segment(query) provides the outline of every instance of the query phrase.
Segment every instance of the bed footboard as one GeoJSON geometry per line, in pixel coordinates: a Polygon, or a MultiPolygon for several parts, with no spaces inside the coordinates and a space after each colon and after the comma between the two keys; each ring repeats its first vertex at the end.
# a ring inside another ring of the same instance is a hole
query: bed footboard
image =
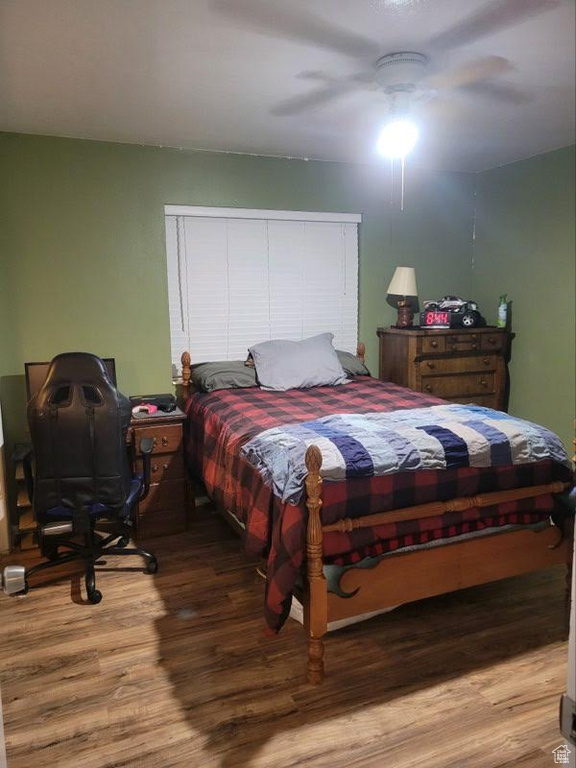
{"type": "Polygon", "coordinates": [[[572,560],[572,525],[567,523],[565,531],[551,527],[538,533],[530,530],[516,530],[474,540],[459,542],[434,549],[397,554],[369,569],[351,569],[346,572],[345,596],[329,593],[323,570],[323,532],[346,531],[393,521],[439,516],[449,511],[480,507],[565,491],[566,484],[558,481],[543,485],[488,493],[437,502],[350,519],[345,518],[333,524],[322,526],[321,515],[322,503],[321,452],[317,446],[311,444],[306,451],[306,504],[309,513],[307,526],[306,561],[307,582],[304,594],[304,623],[308,638],[308,657],[307,680],[314,685],[320,684],[324,677],[324,637],[329,622],[472,586],[478,585],[564,563],[569,570],[572,560]]]}

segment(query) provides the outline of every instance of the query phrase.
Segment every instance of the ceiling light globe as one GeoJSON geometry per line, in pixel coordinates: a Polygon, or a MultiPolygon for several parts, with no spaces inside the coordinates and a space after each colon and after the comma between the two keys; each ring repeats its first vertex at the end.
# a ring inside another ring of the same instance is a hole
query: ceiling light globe
{"type": "Polygon", "coordinates": [[[377,148],[379,153],[391,159],[402,158],[406,156],[414,147],[418,139],[419,133],[417,126],[411,120],[395,120],[388,123],[383,129],[378,139],[377,148]]]}

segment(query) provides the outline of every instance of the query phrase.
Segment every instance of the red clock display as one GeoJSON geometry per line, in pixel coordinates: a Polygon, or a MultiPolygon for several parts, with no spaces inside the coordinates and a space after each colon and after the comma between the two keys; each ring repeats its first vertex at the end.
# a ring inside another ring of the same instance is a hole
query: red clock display
{"type": "Polygon", "coordinates": [[[422,313],[424,322],[423,325],[430,327],[450,327],[450,313],[447,311],[427,310],[422,313]]]}

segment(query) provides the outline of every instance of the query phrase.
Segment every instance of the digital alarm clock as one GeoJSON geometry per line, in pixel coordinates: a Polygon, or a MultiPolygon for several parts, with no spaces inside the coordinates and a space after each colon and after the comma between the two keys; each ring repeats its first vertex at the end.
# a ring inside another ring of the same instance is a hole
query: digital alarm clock
{"type": "Polygon", "coordinates": [[[420,313],[420,325],[424,328],[450,328],[452,325],[451,316],[451,312],[447,311],[429,310],[425,310],[420,313]]]}

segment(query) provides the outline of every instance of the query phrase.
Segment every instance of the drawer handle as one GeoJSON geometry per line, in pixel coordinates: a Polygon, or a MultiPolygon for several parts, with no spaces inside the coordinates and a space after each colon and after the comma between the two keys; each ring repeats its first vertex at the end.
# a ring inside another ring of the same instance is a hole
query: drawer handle
{"type": "Polygon", "coordinates": [[[478,345],[479,344],[475,343],[471,345],[473,350],[477,350],[478,349],[478,345]]]}
{"type": "Polygon", "coordinates": [[[163,446],[167,446],[168,444],[168,438],[167,436],[163,436],[162,439],[162,444],[163,446]]]}
{"type": "Polygon", "coordinates": [[[432,386],[430,384],[426,384],[424,388],[426,392],[432,393],[432,386]]]}
{"type": "Polygon", "coordinates": [[[169,465],[166,463],[164,463],[163,466],[163,468],[165,471],[168,470],[169,465]]]}
{"type": "Polygon", "coordinates": [[[438,344],[437,340],[432,340],[430,343],[431,347],[435,348],[439,345],[438,344]]]}
{"type": "Polygon", "coordinates": [[[430,361],[428,361],[427,364],[428,368],[431,369],[435,369],[436,366],[434,362],[430,361]]]}
{"type": "Polygon", "coordinates": [[[153,442],[154,446],[156,446],[158,442],[157,438],[155,438],[157,437],[153,438],[153,442]]]}
{"type": "Polygon", "coordinates": [[[493,337],[488,337],[488,342],[491,344],[496,344],[497,342],[497,340],[493,337]]]}
{"type": "Polygon", "coordinates": [[[480,382],[481,386],[486,387],[488,386],[488,381],[482,378],[480,382]]]}
{"type": "Polygon", "coordinates": [[[483,358],[483,362],[485,365],[489,365],[490,363],[490,358],[486,357],[483,358]]]}
{"type": "Polygon", "coordinates": [[[158,465],[156,464],[155,463],[152,467],[152,472],[155,473],[158,471],[158,465]]]}

